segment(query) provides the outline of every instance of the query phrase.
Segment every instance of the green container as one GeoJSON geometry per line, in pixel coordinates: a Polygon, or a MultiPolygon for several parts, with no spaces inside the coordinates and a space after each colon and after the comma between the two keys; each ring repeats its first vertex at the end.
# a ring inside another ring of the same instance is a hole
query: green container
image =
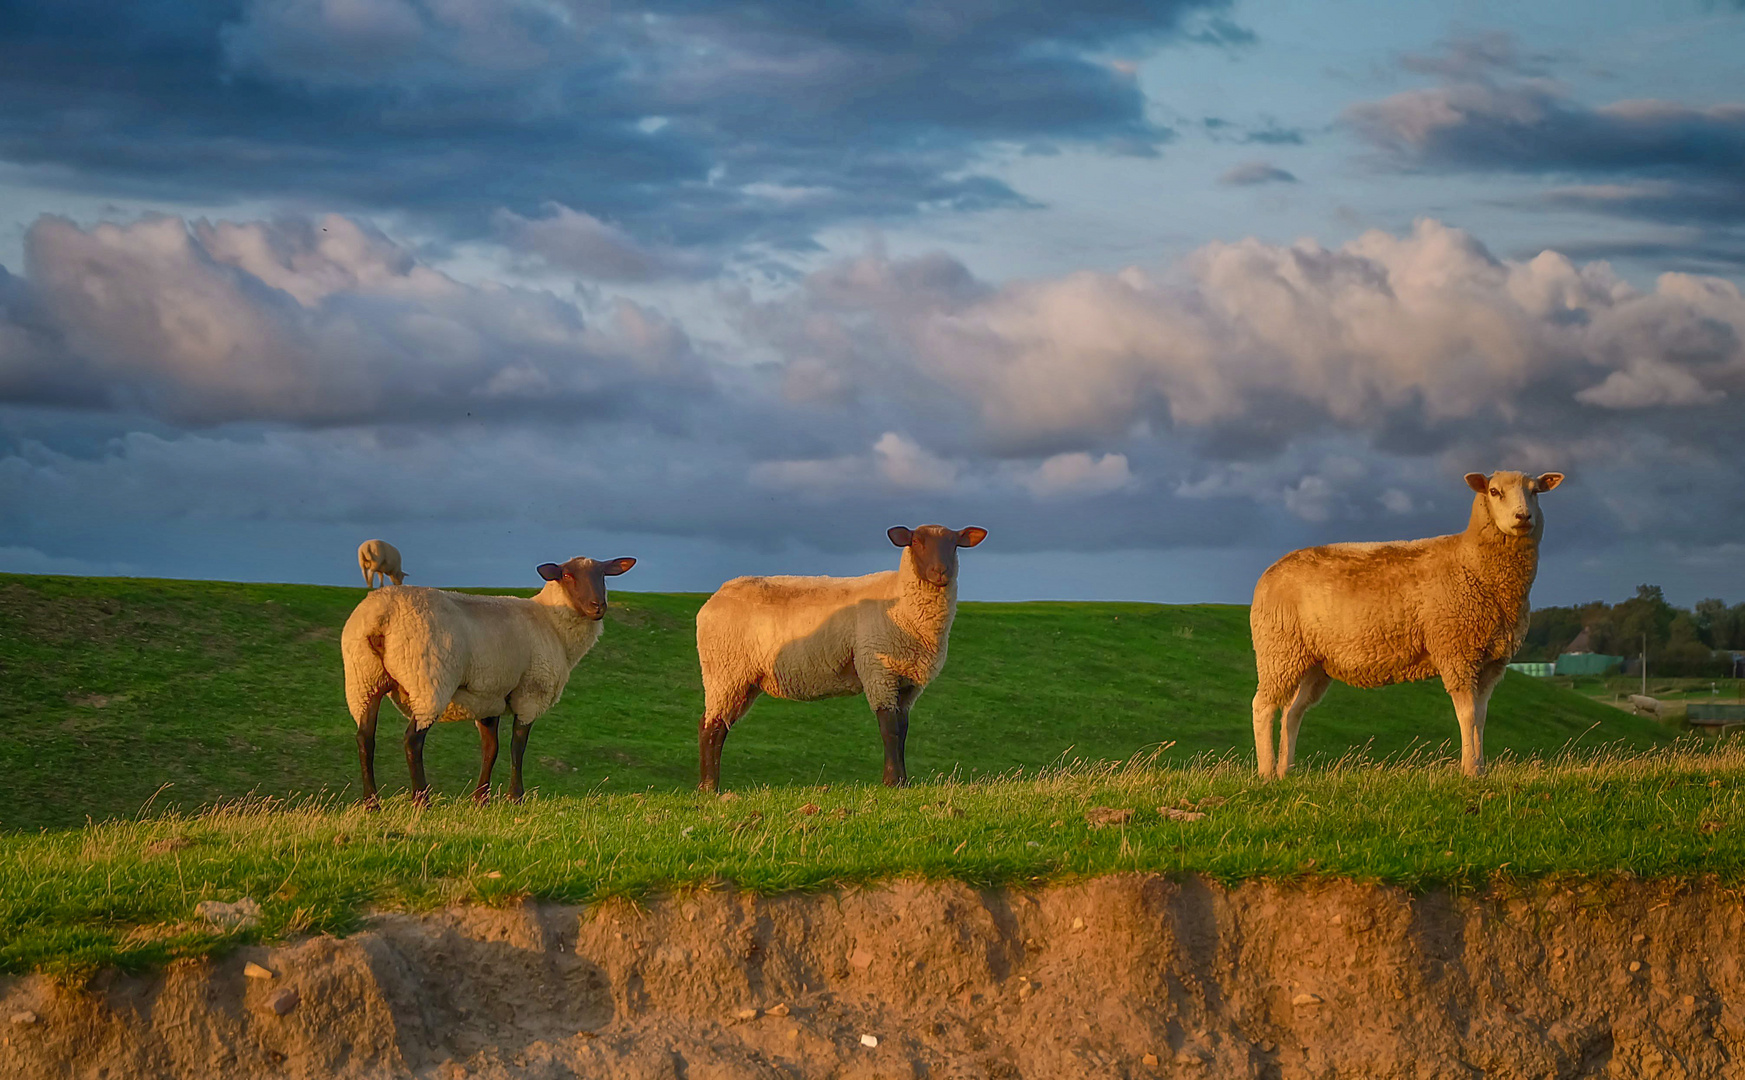
{"type": "Polygon", "coordinates": [[[1601,654],[1583,653],[1564,653],[1558,657],[1555,663],[1555,674],[1559,676],[1574,675],[1605,675],[1621,667],[1624,661],[1624,657],[1601,654]]]}

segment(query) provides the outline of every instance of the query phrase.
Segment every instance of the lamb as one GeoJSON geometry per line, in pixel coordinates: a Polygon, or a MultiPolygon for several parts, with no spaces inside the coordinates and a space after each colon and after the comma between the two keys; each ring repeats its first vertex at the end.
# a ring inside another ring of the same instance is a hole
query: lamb
{"type": "Polygon", "coordinates": [[[1440,677],[1454,704],[1461,734],[1463,771],[1470,777],[1484,772],[1483,733],[1489,697],[1525,636],[1543,526],[1537,495],[1558,487],[1564,474],[1546,473],[1536,477],[1500,470],[1489,477],[1477,472],[1464,477],[1475,493],[1468,526],[1463,533],[1404,542],[1336,544],[1291,552],[1271,566],[1257,582],[1250,616],[1259,685],[1252,706],[1259,775],[1284,777],[1292,762],[1302,715],[1321,699],[1333,678],[1360,688],[1440,677]],[[1280,743],[1275,761],[1271,722],[1281,706],[1280,743]]]}
{"type": "Polygon", "coordinates": [[[561,564],[543,563],[536,570],[546,583],[536,597],[481,596],[411,586],[370,592],[347,619],[341,641],[348,705],[355,722],[366,806],[378,805],[374,768],[375,731],[381,699],[388,695],[407,720],[405,747],[415,803],[427,805],[429,796],[423,765],[423,745],[427,731],[436,721],[475,721],[481,735],[481,770],[472,795],[477,802],[486,802],[498,746],[497,722],[505,712],[513,716],[511,800],[523,796],[523,758],[531,724],[558,702],[574,667],[599,639],[607,603],[606,577],[625,574],[637,561],[626,557],[604,562],[578,557],[561,564]]]}
{"type": "Polygon", "coordinates": [[[744,715],[760,692],[787,699],[808,701],[864,693],[877,719],[885,749],[884,784],[894,786],[907,784],[905,750],[910,710],[922,691],[942,670],[956,607],[958,549],[977,546],[988,533],[977,526],[954,531],[935,524],[918,528],[892,527],[886,535],[902,552],[898,569],[851,578],[778,576],[737,578],[724,584],[700,609],[695,623],[706,705],[699,726],[701,790],[719,790],[721,752],[730,727],[744,715]]]}
{"type": "Polygon", "coordinates": [[[359,545],[358,560],[368,590],[380,583],[385,584],[386,579],[391,579],[395,585],[401,585],[405,576],[401,566],[401,554],[395,547],[380,539],[370,539],[359,545]]]}

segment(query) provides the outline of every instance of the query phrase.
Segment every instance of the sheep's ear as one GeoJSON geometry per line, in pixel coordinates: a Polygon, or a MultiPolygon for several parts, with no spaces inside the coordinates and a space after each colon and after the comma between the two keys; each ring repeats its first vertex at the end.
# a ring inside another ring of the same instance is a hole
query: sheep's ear
{"type": "Polygon", "coordinates": [[[623,574],[633,567],[637,560],[629,557],[624,557],[609,561],[603,565],[602,571],[605,576],[614,576],[623,574]]]}
{"type": "Polygon", "coordinates": [[[887,534],[894,546],[907,547],[912,543],[913,533],[908,527],[897,526],[889,529],[887,534]]]}
{"type": "Polygon", "coordinates": [[[979,544],[987,535],[987,529],[972,526],[959,531],[957,535],[957,546],[962,547],[973,547],[979,544]]]}
{"type": "Polygon", "coordinates": [[[559,581],[564,575],[564,568],[558,564],[548,562],[537,566],[537,574],[546,581],[559,581]]]}
{"type": "Polygon", "coordinates": [[[1465,479],[1471,489],[1476,492],[1483,493],[1487,491],[1489,482],[1487,477],[1484,473],[1475,473],[1466,474],[1465,479]]]}
{"type": "Polygon", "coordinates": [[[1564,479],[1564,474],[1552,472],[1548,472],[1539,476],[1534,482],[1534,488],[1536,492],[1547,492],[1557,487],[1564,479]]]}

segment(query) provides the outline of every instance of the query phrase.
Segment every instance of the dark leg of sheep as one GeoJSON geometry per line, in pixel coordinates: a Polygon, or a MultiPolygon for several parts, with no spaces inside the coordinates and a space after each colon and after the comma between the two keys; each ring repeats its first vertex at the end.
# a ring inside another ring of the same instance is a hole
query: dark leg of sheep
{"type": "Polygon", "coordinates": [[[357,742],[364,792],[364,804],[367,809],[374,810],[380,808],[374,769],[375,739],[380,697],[369,705],[357,728],[357,742]]]}
{"type": "Polygon", "coordinates": [[[491,777],[498,751],[498,724],[500,717],[494,717],[481,718],[476,721],[480,734],[481,742],[481,769],[472,797],[475,802],[481,805],[488,803],[491,777]]]}
{"type": "Polygon", "coordinates": [[[418,727],[416,721],[409,721],[405,736],[405,751],[412,784],[412,799],[415,805],[428,806],[430,798],[423,762],[423,750],[427,729],[418,727]]]}
{"type": "Polygon", "coordinates": [[[511,751],[512,755],[512,777],[509,795],[511,801],[520,802],[524,794],[523,777],[523,768],[524,754],[533,721],[523,723],[517,716],[513,723],[511,751]]]}
{"type": "Polygon", "coordinates": [[[907,784],[907,778],[904,754],[909,719],[907,710],[896,708],[876,709],[876,714],[885,750],[885,762],[883,782],[886,786],[903,786],[907,784]]]}
{"type": "Polygon", "coordinates": [[[699,789],[706,792],[719,791],[722,750],[730,728],[729,722],[721,719],[713,719],[706,715],[699,722],[700,776],[699,789]]]}

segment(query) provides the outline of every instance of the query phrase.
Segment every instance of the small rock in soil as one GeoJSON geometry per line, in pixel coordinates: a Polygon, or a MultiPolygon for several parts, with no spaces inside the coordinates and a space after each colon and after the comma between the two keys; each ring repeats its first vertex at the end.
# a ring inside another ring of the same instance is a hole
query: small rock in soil
{"type": "Polygon", "coordinates": [[[875,958],[873,954],[864,948],[858,948],[848,958],[850,963],[856,968],[862,971],[867,970],[875,958]]]}
{"type": "Polygon", "coordinates": [[[250,962],[245,965],[244,973],[247,978],[269,980],[275,978],[275,973],[268,969],[254,962],[250,962]]]}
{"type": "Polygon", "coordinates": [[[195,915],[225,929],[249,928],[259,923],[261,913],[260,905],[251,898],[246,897],[234,903],[228,903],[212,900],[203,900],[195,906],[195,915]]]}
{"type": "Polygon", "coordinates": [[[1125,824],[1132,818],[1133,812],[1130,808],[1093,807],[1085,813],[1085,820],[1094,828],[1125,824]]]}
{"type": "Polygon", "coordinates": [[[25,1010],[10,1013],[10,1021],[13,1025],[22,1026],[32,1025],[38,1022],[39,1018],[37,1014],[32,1011],[25,1010]]]}
{"type": "Polygon", "coordinates": [[[870,1048],[876,1048],[879,1044],[879,1040],[877,1036],[870,1034],[863,1034],[860,1038],[861,1045],[870,1048]]]}
{"type": "Polygon", "coordinates": [[[1312,993],[1305,992],[1294,995],[1291,1005],[1301,1007],[1319,1005],[1324,1001],[1320,996],[1312,993]]]}
{"type": "Polygon", "coordinates": [[[745,1008],[739,1010],[736,1015],[738,1019],[743,1021],[756,1019],[759,1011],[755,1008],[745,1008]]]}
{"type": "Polygon", "coordinates": [[[788,1005],[784,1003],[779,1003],[768,1010],[768,1015],[778,1017],[785,1017],[789,1015],[790,1009],[788,1005]]]}
{"type": "Polygon", "coordinates": [[[1150,1053],[1145,1053],[1142,1058],[1142,1064],[1154,1067],[1160,1065],[1160,1060],[1156,1054],[1150,1053]]]}
{"type": "Polygon", "coordinates": [[[299,993],[294,989],[286,988],[273,995],[268,1004],[271,1010],[277,1015],[283,1017],[296,1009],[300,1001],[299,993]]]}
{"type": "Polygon", "coordinates": [[[1082,917],[1075,917],[1072,923],[1072,930],[1076,932],[1086,930],[1086,923],[1082,917]]]}
{"type": "Polygon", "coordinates": [[[1643,965],[1638,961],[1632,961],[1628,966],[1628,970],[1632,973],[1636,973],[1640,971],[1643,965]]]}

